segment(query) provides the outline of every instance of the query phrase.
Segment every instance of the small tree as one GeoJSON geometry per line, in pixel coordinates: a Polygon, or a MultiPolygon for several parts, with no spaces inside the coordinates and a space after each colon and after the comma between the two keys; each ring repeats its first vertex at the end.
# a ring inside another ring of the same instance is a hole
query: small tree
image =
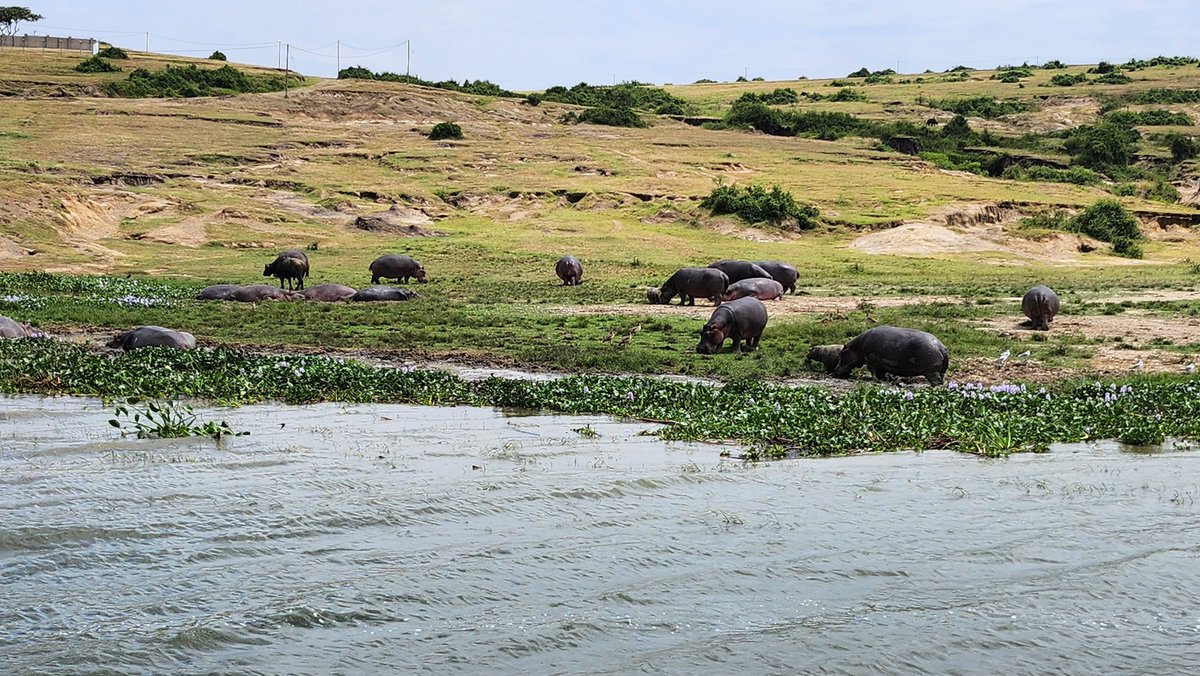
{"type": "Polygon", "coordinates": [[[207,58],[211,60],[227,61],[226,55],[220,51],[215,51],[207,58]]]}
{"type": "Polygon", "coordinates": [[[35,14],[25,7],[9,6],[4,7],[0,7],[0,34],[12,36],[16,34],[17,25],[22,21],[35,22],[45,18],[41,15],[35,14]]]}
{"type": "Polygon", "coordinates": [[[454,139],[462,139],[463,135],[461,127],[455,123],[449,122],[441,122],[434,126],[428,136],[431,140],[454,139]]]}

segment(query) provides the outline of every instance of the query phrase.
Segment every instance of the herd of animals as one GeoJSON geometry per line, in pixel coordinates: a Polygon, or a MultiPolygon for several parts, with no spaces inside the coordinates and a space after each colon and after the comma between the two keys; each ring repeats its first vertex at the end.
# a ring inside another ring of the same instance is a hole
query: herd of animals
{"type": "MultiPolygon", "coordinates": [[[[769,317],[763,301],[779,300],[786,292],[796,293],[798,269],[784,262],[722,259],[705,268],[685,267],[675,272],[660,287],[646,290],[650,304],[667,304],[677,296],[681,305],[694,305],[697,298],[710,299],[717,307],[701,329],[697,353],[716,354],[729,339],[734,352],[740,352],[743,340],[750,351],[758,347],[769,317]]],[[[208,286],[199,292],[196,299],[250,302],[273,300],[348,301],[352,302],[399,301],[420,297],[411,290],[379,284],[391,278],[398,283],[428,282],[424,268],[409,255],[389,254],[378,257],[370,265],[371,285],[360,289],[329,282],[305,289],[304,280],[309,277],[309,259],[302,250],[285,250],[264,268],[263,277],[277,277],[280,287],[266,284],[208,286]]],[[[878,325],[862,333],[845,344],[813,346],[807,356],[837,378],[847,378],[853,370],[865,365],[874,377],[881,380],[922,376],[932,385],[941,385],[949,364],[949,350],[932,334],[914,329],[878,325]]],[[[156,326],[143,326],[118,334],[107,346],[127,350],[155,346],[192,350],[197,344],[192,334],[156,326]]],[[[1033,329],[1046,330],[1061,308],[1058,296],[1048,286],[1036,285],[1023,295],[1022,310],[1033,329]]],[[[554,270],[565,286],[577,286],[583,282],[583,266],[576,257],[567,255],[558,260],[554,270]]],[[[30,326],[0,315],[0,338],[14,338],[38,335],[30,326]]]]}

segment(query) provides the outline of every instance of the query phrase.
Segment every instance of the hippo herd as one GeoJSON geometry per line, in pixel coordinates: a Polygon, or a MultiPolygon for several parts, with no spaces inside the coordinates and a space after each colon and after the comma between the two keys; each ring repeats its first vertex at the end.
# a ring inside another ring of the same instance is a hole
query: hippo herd
{"type": "MultiPolygon", "coordinates": [[[[681,305],[694,305],[697,298],[709,299],[716,307],[701,330],[696,352],[709,355],[718,353],[726,340],[731,340],[734,353],[740,352],[743,341],[748,351],[757,350],[769,317],[763,301],[779,300],[787,291],[795,294],[799,273],[795,267],[782,261],[753,261],[721,259],[704,268],[687,266],[676,271],[660,287],[646,290],[650,304],[668,304],[677,296],[681,305]]],[[[310,276],[309,258],[302,250],[285,250],[264,267],[263,276],[278,278],[280,287],[267,284],[221,284],[204,287],[195,298],[202,300],[249,302],[306,300],[321,302],[403,301],[421,297],[411,290],[379,284],[389,279],[402,283],[429,281],[422,265],[410,256],[390,253],[376,258],[369,267],[372,285],[359,289],[329,282],[305,288],[304,280],[310,276]]],[[[821,365],[834,377],[847,378],[854,369],[865,366],[876,379],[885,380],[897,377],[924,377],[932,385],[942,384],[949,362],[949,350],[931,333],[908,328],[877,325],[843,344],[812,346],[806,358],[821,365]]],[[[127,350],[151,346],[193,349],[197,344],[194,335],[157,326],[143,326],[118,334],[107,346],[127,350]]],[[[1031,328],[1045,331],[1060,309],[1060,300],[1053,290],[1040,284],[1025,292],[1021,306],[1031,328]]],[[[583,266],[577,257],[566,255],[555,263],[555,273],[565,286],[578,286],[583,281],[583,266]]],[[[0,315],[0,338],[34,337],[40,335],[31,327],[0,315]]]]}

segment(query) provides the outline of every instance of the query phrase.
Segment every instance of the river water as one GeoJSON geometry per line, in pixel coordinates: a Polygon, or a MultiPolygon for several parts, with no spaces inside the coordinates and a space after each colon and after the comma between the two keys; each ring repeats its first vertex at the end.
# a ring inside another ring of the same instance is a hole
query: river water
{"type": "Polygon", "coordinates": [[[95,400],[11,398],[0,401],[0,673],[158,672],[295,673],[467,672],[520,673],[1073,672],[1184,673],[1200,659],[1200,453],[1132,453],[1111,445],[1057,447],[1051,453],[990,461],[947,451],[749,464],[720,459],[718,446],[669,444],[638,434],[649,426],[596,417],[511,417],[489,409],[331,405],[200,410],[201,415],[253,433],[225,441],[120,439],[107,421],[112,411],[95,400]],[[588,439],[573,430],[587,425],[600,435],[588,439]]]}

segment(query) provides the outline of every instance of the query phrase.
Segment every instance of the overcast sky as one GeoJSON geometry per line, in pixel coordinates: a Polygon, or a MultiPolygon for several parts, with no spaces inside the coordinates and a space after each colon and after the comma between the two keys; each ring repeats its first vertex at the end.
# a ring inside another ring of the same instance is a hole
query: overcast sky
{"type": "Polygon", "coordinates": [[[334,76],[337,69],[335,40],[342,40],[341,66],[362,65],[375,70],[406,71],[406,48],[397,44],[411,41],[411,73],[427,79],[487,79],[509,89],[541,89],[552,85],[636,80],[654,83],[689,83],[702,78],[727,81],[743,75],[771,80],[843,76],[856,69],[942,70],[961,64],[976,68],[1057,59],[1074,64],[1168,55],[1200,56],[1200,18],[1198,0],[940,0],[875,2],[756,0],[494,0],[337,0],[105,0],[28,0],[28,7],[46,19],[24,26],[32,32],[100,38],[121,46],[144,49],[148,32],[150,50],[204,56],[219,48],[233,61],[275,66],[279,58],[278,42],[293,44],[292,67],[305,74],[334,76]]]}

